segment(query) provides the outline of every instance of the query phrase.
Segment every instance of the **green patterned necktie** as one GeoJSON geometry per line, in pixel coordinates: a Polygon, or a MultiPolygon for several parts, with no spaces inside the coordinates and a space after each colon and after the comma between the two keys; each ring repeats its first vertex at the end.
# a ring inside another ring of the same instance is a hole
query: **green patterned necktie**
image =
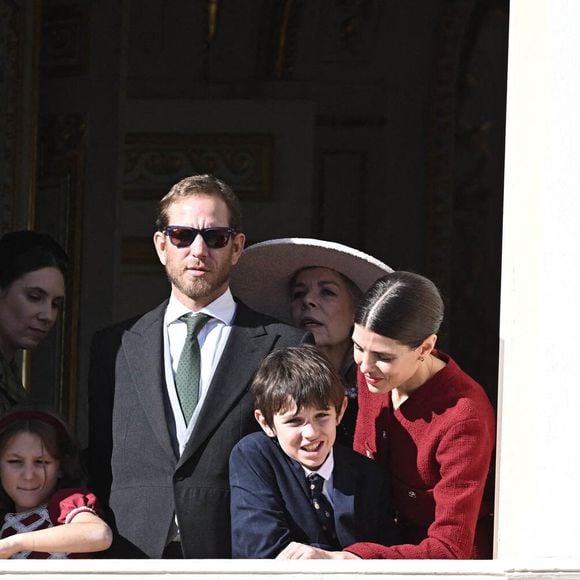
{"type": "Polygon", "coordinates": [[[180,404],[186,423],[188,424],[198,403],[199,397],[199,387],[201,355],[197,335],[212,316],[205,314],[188,314],[179,318],[187,324],[187,334],[182,352],[180,357],[175,376],[176,388],[180,404]]]}

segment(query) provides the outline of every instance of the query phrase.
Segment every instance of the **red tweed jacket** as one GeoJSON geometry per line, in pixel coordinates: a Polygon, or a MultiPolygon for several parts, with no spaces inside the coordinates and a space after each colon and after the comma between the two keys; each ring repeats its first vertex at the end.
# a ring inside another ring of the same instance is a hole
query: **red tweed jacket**
{"type": "Polygon", "coordinates": [[[415,559],[427,558],[438,559],[448,558],[463,559],[491,557],[490,535],[491,504],[483,500],[495,439],[495,416],[494,411],[482,387],[462,371],[448,355],[434,350],[435,355],[448,364],[416,391],[396,410],[392,408],[390,394],[371,394],[359,372],[359,410],[354,445],[355,450],[382,463],[390,472],[392,480],[393,506],[397,513],[403,543],[391,547],[370,543],[358,543],[345,548],[362,558],[415,559]]]}

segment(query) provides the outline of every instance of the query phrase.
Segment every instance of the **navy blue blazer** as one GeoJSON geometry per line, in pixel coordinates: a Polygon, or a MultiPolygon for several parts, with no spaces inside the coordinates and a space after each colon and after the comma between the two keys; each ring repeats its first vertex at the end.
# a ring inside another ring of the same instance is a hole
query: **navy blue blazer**
{"type": "MultiPolygon", "coordinates": [[[[232,558],[273,558],[292,541],[326,549],[330,549],[309,499],[304,469],[285,454],[275,439],[269,437],[262,431],[245,436],[233,449],[230,458],[231,512],[232,522],[232,558]]],[[[384,467],[347,448],[334,445],[333,496],[336,532],[341,547],[346,547],[356,542],[367,541],[390,545],[395,542],[393,517],[390,509],[388,479],[384,467]]]]}

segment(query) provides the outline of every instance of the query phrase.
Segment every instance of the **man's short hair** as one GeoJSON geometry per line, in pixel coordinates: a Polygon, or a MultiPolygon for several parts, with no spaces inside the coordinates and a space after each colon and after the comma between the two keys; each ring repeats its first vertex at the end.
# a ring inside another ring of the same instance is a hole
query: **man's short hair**
{"type": "Polygon", "coordinates": [[[156,226],[158,231],[163,231],[164,228],[169,225],[168,220],[169,208],[175,201],[198,195],[202,195],[219,198],[226,204],[229,214],[229,221],[228,226],[234,228],[240,232],[242,228],[242,213],[240,201],[231,188],[225,182],[212,175],[204,174],[187,177],[176,183],[164,197],[159,201],[158,214],[156,221],[156,226]]]}
{"type": "Polygon", "coordinates": [[[328,360],[314,345],[303,345],[274,351],[263,360],[253,380],[251,388],[255,398],[255,408],[260,410],[268,426],[273,427],[273,415],[285,412],[295,402],[297,410],[307,407],[326,409],[333,407],[340,413],[345,395],[344,385],[328,360]]]}

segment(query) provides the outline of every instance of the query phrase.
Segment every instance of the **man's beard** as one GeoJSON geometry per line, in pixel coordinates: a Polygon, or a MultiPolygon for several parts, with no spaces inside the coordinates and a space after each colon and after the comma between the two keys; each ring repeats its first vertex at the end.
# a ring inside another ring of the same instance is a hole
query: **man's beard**
{"type": "Polygon", "coordinates": [[[171,284],[177,288],[184,295],[193,300],[198,300],[209,296],[228,282],[229,278],[229,271],[220,271],[217,278],[212,281],[201,278],[192,279],[185,283],[182,277],[174,276],[171,271],[167,271],[167,276],[171,284]]]}

